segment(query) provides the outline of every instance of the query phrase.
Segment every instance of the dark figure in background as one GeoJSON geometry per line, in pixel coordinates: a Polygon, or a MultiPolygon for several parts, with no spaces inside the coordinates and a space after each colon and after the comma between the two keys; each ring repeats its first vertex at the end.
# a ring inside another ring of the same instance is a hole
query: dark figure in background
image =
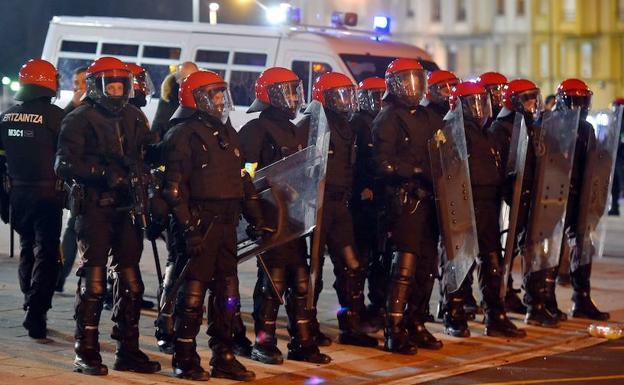
{"type": "Polygon", "coordinates": [[[189,266],[176,305],[174,353],[172,363],[176,377],[202,381],[208,380],[209,375],[201,366],[200,358],[196,351],[196,337],[202,322],[203,302],[210,283],[213,303],[209,305],[208,333],[210,337],[212,376],[245,381],[254,380],[255,374],[244,367],[236,358],[233,351],[233,329],[240,302],[237,271],[237,243],[236,230],[242,205],[244,214],[251,226],[249,231],[260,237],[265,233],[259,198],[249,175],[241,170],[243,166],[238,135],[227,118],[232,107],[232,101],[227,84],[219,75],[211,71],[198,71],[183,79],[180,89],[180,107],[172,118],[174,125],[168,132],[163,143],[165,166],[163,195],[168,202],[177,221],[181,225],[189,266]]]}
{"type": "MultiPolygon", "coordinates": [[[[24,296],[24,308],[26,315],[23,324],[31,338],[40,339],[46,338],[46,313],[51,308],[55,284],[61,264],[60,249],[60,235],[62,223],[62,208],[63,202],[62,189],[53,169],[63,111],[51,103],[51,98],[56,97],[59,88],[57,71],[51,63],[40,59],[32,59],[22,66],[19,75],[20,89],[14,98],[22,103],[10,108],[0,116],[0,167],[4,181],[5,190],[9,195],[11,220],[20,238],[21,248],[19,270],[19,284],[24,296]]],[[[3,214],[3,221],[7,221],[3,214]]]]}
{"type": "MultiPolygon", "coordinates": [[[[306,243],[304,239],[298,239],[266,252],[263,256],[270,278],[258,262],[258,278],[254,291],[254,309],[253,314],[256,338],[251,355],[252,359],[269,364],[281,364],[283,360],[282,352],[277,348],[276,324],[281,297],[285,295],[288,320],[288,329],[291,339],[288,345],[288,359],[324,364],[331,361],[330,357],[320,353],[312,331],[312,315],[306,305],[309,277],[309,269],[307,262],[306,243]],[[271,279],[279,292],[276,294],[271,284],[271,279]]],[[[254,173],[256,168],[261,169],[306,147],[309,133],[293,124],[291,120],[295,118],[304,101],[302,82],[292,70],[279,67],[273,67],[264,71],[255,82],[256,98],[247,113],[261,111],[260,116],[246,123],[239,132],[246,168],[254,173]]],[[[266,212],[267,222],[273,213],[266,212]]],[[[277,223],[268,223],[273,227],[277,223]]]]}
{"type": "MultiPolygon", "coordinates": [[[[351,196],[356,150],[356,138],[355,133],[349,123],[349,115],[357,110],[357,105],[354,85],[345,74],[330,72],[319,76],[313,86],[312,97],[323,105],[330,131],[330,140],[320,236],[321,256],[320,272],[322,272],[324,250],[326,246],[334,267],[335,280],[334,285],[340,306],[337,316],[340,330],[339,343],[371,347],[377,346],[377,340],[363,332],[362,317],[365,311],[363,285],[367,267],[362,265],[355,249],[355,241],[353,231],[353,222],[348,205],[351,196]]],[[[320,273],[315,287],[314,320],[316,321],[316,306],[322,287],[322,277],[320,273]]],[[[322,346],[329,344],[330,340],[320,331],[315,321],[315,332],[318,344],[322,346]]],[[[310,115],[307,114],[296,124],[307,133],[310,123],[310,115]]]]}
{"type": "Polygon", "coordinates": [[[423,326],[429,316],[429,302],[437,270],[439,231],[434,200],[427,141],[433,137],[435,119],[427,109],[419,104],[427,88],[426,72],[418,61],[407,59],[396,59],[388,66],[385,76],[387,88],[382,109],[373,122],[373,147],[376,170],[385,183],[385,198],[389,209],[390,241],[396,250],[391,263],[390,280],[387,291],[385,337],[385,350],[405,354],[416,354],[417,347],[439,349],[443,345],[423,326]]]}
{"type": "Polygon", "coordinates": [[[70,209],[76,217],[76,229],[81,257],[78,272],[79,280],[75,306],[76,332],[74,371],[93,375],[105,375],[108,371],[101,358],[98,337],[98,329],[106,287],[107,262],[110,254],[115,277],[112,319],[115,323],[111,335],[117,342],[114,369],[150,373],[160,371],[160,363],[151,360],[139,348],[139,319],[144,288],[139,268],[144,237],[130,210],[130,168],[144,172],[143,154],[151,138],[145,116],[135,107],[127,103],[132,94],[132,75],[124,63],[113,57],[101,57],[87,69],[87,97],[79,107],[65,117],[62,125],[55,167],[57,174],[72,186],[70,209]]]}
{"type": "Polygon", "coordinates": [[[353,194],[350,204],[354,225],[354,234],[361,265],[368,268],[367,276],[362,278],[368,280],[368,297],[370,301],[366,314],[366,320],[371,332],[375,332],[384,327],[386,309],[385,298],[391,257],[386,247],[388,230],[385,221],[385,211],[383,205],[383,191],[381,181],[376,177],[373,156],[372,123],[381,108],[383,95],[386,89],[385,80],[381,78],[371,77],[360,82],[357,88],[359,111],[353,114],[350,124],[356,135],[357,152],[354,175],[353,194]]]}

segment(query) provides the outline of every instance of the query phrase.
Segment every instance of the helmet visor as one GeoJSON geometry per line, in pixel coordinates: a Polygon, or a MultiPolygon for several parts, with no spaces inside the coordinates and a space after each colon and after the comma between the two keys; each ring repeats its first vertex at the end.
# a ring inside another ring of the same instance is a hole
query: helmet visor
{"type": "Polygon", "coordinates": [[[459,79],[455,79],[444,82],[435,84],[429,87],[430,101],[439,104],[444,104],[448,105],[449,97],[450,97],[452,88],[459,83],[459,79]]]}
{"type": "Polygon", "coordinates": [[[543,106],[543,104],[540,91],[536,89],[537,90],[530,90],[522,92],[516,95],[512,99],[515,111],[520,111],[531,116],[534,121],[539,120],[543,106]]]}
{"type": "Polygon", "coordinates": [[[427,78],[424,70],[405,70],[407,71],[402,71],[389,75],[387,79],[387,84],[390,92],[400,98],[405,99],[411,103],[409,104],[417,105],[427,89],[427,78]]]}
{"type": "Polygon", "coordinates": [[[305,102],[303,83],[300,81],[292,81],[288,82],[276,83],[268,87],[269,100],[271,105],[279,109],[290,112],[292,115],[296,116],[297,111],[299,111],[305,102]]]}
{"type": "Polygon", "coordinates": [[[214,117],[221,120],[224,125],[227,121],[229,116],[229,112],[234,110],[232,100],[227,83],[220,83],[203,86],[193,90],[193,94],[198,110],[203,111],[214,117]]]}
{"type": "Polygon", "coordinates": [[[381,110],[382,104],[382,99],[385,89],[370,89],[366,90],[359,90],[357,93],[359,109],[371,112],[375,114],[381,110]]]}
{"type": "Polygon", "coordinates": [[[591,94],[587,95],[564,95],[564,102],[568,108],[573,109],[589,110],[591,107],[591,103],[592,95],[591,94]]]}
{"type": "Polygon", "coordinates": [[[332,110],[336,112],[343,113],[350,113],[358,111],[355,88],[351,86],[346,87],[340,87],[332,89],[326,91],[325,96],[326,102],[328,107],[332,110]]]}
{"type": "Polygon", "coordinates": [[[117,112],[125,106],[130,98],[134,97],[133,81],[133,76],[131,72],[124,70],[108,70],[90,74],[87,78],[87,86],[88,96],[103,107],[113,112],[117,112]]]}
{"type": "Polygon", "coordinates": [[[482,127],[483,127],[492,114],[492,109],[490,99],[487,93],[479,94],[461,96],[460,98],[462,105],[462,110],[465,117],[477,122],[482,127]]]}
{"type": "Polygon", "coordinates": [[[141,91],[148,98],[154,95],[155,91],[154,84],[149,74],[145,71],[138,75],[134,76],[133,86],[134,90],[141,91]]]}
{"type": "Polygon", "coordinates": [[[501,84],[497,85],[491,85],[485,86],[485,87],[489,94],[491,99],[492,106],[497,106],[498,108],[502,108],[503,106],[503,89],[505,85],[504,84],[501,84]]]}

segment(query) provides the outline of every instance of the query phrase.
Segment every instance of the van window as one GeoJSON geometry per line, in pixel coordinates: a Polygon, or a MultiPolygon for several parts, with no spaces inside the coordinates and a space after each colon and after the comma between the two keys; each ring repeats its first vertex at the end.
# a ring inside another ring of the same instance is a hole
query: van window
{"type": "Polygon", "coordinates": [[[91,59],[76,59],[74,58],[58,57],[57,69],[60,76],[60,84],[61,90],[73,90],[73,84],[72,79],[74,70],[80,67],[87,67],[94,61],[91,59]]]}
{"type": "Polygon", "coordinates": [[[264,67],[266,65],[267,55],[263,53],[234,52],[234,57],[233,64],[244,65],[260,66],[264,67]]]}
{"type": "Polygon", "coordinates": [[[311,101],[311,92],[312,84],[317,77],[324,73],[332,71],[332,67],[329,64],[320,62],[300,61],[293,61],[291,67],[291,68],[297,75],[302,81],[304,88],[304,93],[306,97],[306,101],[311,101]]]}
{"type": "MultiPolygon", "coordinates": [[[[346,65],[354,79],[358,83],[369,77],[377,77],[384,78],[387,67],[395,58],[391,57],[368,55],[340,54],[340,56],[346,65]]],[[[420,59],[417,59],[427,71],[432,71],[438,69],[437,65],[432,62],[420,59]]]]}
{"type": "Polygon", "coordinates": [[[155,46],[151,46],[145,45],[143,51],[143,57],[153,58],[166,59],[179,60],[181,51],[180,47],[169,47],[155,46]]]}
{"type": "Polygon", "coordinates": [[[153,82],[155,88],[153,98],[160,98],[161,85],[166,76],[170,74],[170,69],[169,65],[156,64],[152,64],[142,63],[141,66],[146,69],[150,76],[153,82]]]}
{"type": "Polygon", "coordinates": [[[73,41],[65,40],[61,44],[61,51],[64,52],[90,53],[95,54],[97,49],[97,43],[95,42],[73,41]]]}
{"type": "Polygon", "coordinates": [[[139,47],[138,45],[123,44],[115,43],[102,43],[101,54],[111,55],[118,56],[137,56],[139,47]]]}
{"type": "Polygon", "coordinates": [[[227,64],[229,57],[229,52],[227,51],[200,50],[198,50],[195,57],[195,61],[197,62],[214,63],[227,64]]]}
{"type": "Polygon", "coordinates": [[[229,85],[233,100],[235,105],[244,106],[249,106],[255,100],[255,83],[261,72],[241,71],[232,70],[229,85]]]}

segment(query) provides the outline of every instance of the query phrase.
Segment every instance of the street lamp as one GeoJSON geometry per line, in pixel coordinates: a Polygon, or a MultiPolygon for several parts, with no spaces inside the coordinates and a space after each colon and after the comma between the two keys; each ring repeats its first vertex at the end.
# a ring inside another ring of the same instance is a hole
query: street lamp
{"type": "Polygon", "coordinates": [[[5,76],[3,77],[2,78],[2,84],[5,85],[5,86],[10,84],[11,83],[11,79],[9,77],[5,76]]]}
{"type": "Polygon", "coordinates": [[[265,9],[267,21],[271,24],[282,24],[286,22],[288,14],[288,12],[291,7],[290,3],[280,3],[280,6],[266,7],[265,9]]]}
{"type": "Polygon", "coordinates": [[[209,23],[212,25],[217,24],[217,11],[218,11],[220,7],[218,3],[214,2],[213,2],[209,4],[209,23]]]}
{"type": "Polygon", "coordinates": [[[10,83],[10,89],[15,92],[19,91],[20,87],[20,83],[18,81],[14,81],[10,83]]]}

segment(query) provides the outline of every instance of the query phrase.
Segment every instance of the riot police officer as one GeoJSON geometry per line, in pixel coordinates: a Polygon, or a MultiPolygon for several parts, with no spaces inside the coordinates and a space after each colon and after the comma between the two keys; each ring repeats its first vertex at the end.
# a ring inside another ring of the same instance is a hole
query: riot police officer
{"type": "MultiPolygon", "coordinates": [[[[258,278],[254,291],[254,308],[253,315],[255,327],[256,339],[251,355],[254,360],[270,364],[281,364],[283,360],[282,354],[277,347],[276,324],[281,297],[286,295],[286,309],[288,317],[288,330],[291,336],[288,346],[288,359],[318,363],[328,363],[332,359],[320,353],[312,332],[311,314],[306,305],[309,277],[306,255],[306,244],[304,239],[298,239],[271,250],[262,256],[267,270],[262,269],[259,261],[258,278]]],[[[247,113],[260,112],[259,117],[246,123],[239,132],[246,168],[254,172],[256,168],[263,168],[306,147],[309,133],[291,122],[296,116],[304,101],[302,82],[289,68],[273,67],[263,71],[256,81],[255,88],[256,98],[247,113]]]]}
{"type": "MultiPolygon", "coordinates": [[[[363,287],[363,278],[366,273],[366,267],[362,265],[356,251],[353,230],[353,222],[348,206],[351,194],[354,173],[356,135],[349,123],[349,115],[357,110],[355,87],[349,78],[342,73],[330,72],[321,75],[315,80],[312,91],[313,99],[319,101],[325,110],[330,132],[330,140],[320,236],[321,254],[323,254],[326,245],[334,267],[335,281],[334,285],[341,308],[338,312],[339,332],[339,343],[361,346],[373,347],[377,346],[377,340],[365,334],[362,330],[361,318],[365,311],[363,287]]],[[[307,132],[310,124],[310,115],[308,113],[296,124],[307,132]]],[[[322,285],[322,278],[320,273],[315,288],[315,310],[322,285]]],[[[327,337],[320,333],[316,324],[317,341],[321,346],[328,343],[327,337]]],[[[321,259],[321,273],[323,263],[321,259]]]]}
{"type": "Polygon", "coordinates": [[[77,274],[80,278],[75,307],[76,331],[74,371],[93,375],[104,375],[108,373],[99,353],[98,328],[106,286],[107,261],[110,253],[115,277],[112,338],[118,342],[113,369],[150,373],[160,371],[160,363],[150,360],[139,348],[139,317],[144,288],[138,264],[142,250],[142,232],[131,209],[130,172],[144,172],[143,153],[150,138],[148,126],[143,114],[135,107],[127,104],[132,94],[132,75],[124,63],[114,57],[101,57],[91,64],[87,71],[87,96],[84,103],[63,119],[55,168],[58,175],[72,185],[70,194],[72,215],[77,215],[76,224],[81,260],[77,274]]]}
{"type": "Polygon", "coordinates": [[[382,97],[385,91],[385,80],[377,77],[365,78],[357,85],[357,96],[359,111],[353,114],[350,124],[355,133],[357,150],[354,177],[353,192],[350,204],[354,225],[354,236],[362,266],[368,266],[367,277],[362,277],[368,279],[368,297],[370,301],[366,313],[366,320],[372,330],[377,331],[383,327],[385,316],[385,303],[387,280],[389,268],[389,258],[386,252],[387,230],[384,219],[385,212],[380,197],[384,195],[380,190],[381,184],[374,172],[372,132],[372,122],[381,109],[382,97]]]}
{"type": "Polygon", "coordinates": [[[429,333],[424,324],[428,316],[431,291],[437,268],[437,243],[439,236],[432,186],[430,167],[427,151],[427,140],[431,138],[435,130],[434,121],[429,112],[419,104],[427,86],[426,73],[419,61],[408,59],[395,59],[388,67],[385,74],[387,90],[384,96],[384,106],[373,122],[373,149],[377,171],[384,179],[390,214],[390,240],[396,251],[392,259],[386,306],[385,350],[406,354],[415,354],[418,346],[425,348],[438,349],[442,347],[442,343],[429,333]]]}
{"type": "Polygon", "coordinates": [[[488,336],[513,337],[525,337],[526,332],[517,328],[507,317],[500,294],[502,281],[500,234],[499,217],[506,166],[502,162],[500,150],[504,143],[495,143],[496,137],[487,131],[492,109],[490,102],[490,96],[484,87],[475,82],[462,82],[453,88],[450,98],[450,105],[454,108],[461,103],[463,115],[469,166],[479,250],[476,261],[478,280],[484,304],[484,334],[488,336]]]}
{"type": "Polygon", "coordinates": [[[41,59],[32,59],[23,65],[19,73],[20,89],[14,98],[22,103],[10,108],[0,116],[0,164],[10,202],[11,220],[20,237],[21,248],[19,270],[19,284],[24,296],[24,308],[26,315],[23,324],[31,338],[41,339],[46,337],[46,315],[52,304],[52,298],[57,276],[60,268],[60,255],[59,251],[63,201],[53,168],[63,111],[51,103],[51,98],[56,97],[59,89],[57,71],[51,63],[41,59]]]}
{"type": "MultiPolygon", "coordinates": [[[[582,255],[593,252],[585,249],[583,240],[577,229],[581,207],[581,195],[583,184],[593,180],[588,175],[590,171],[586,168],[588,147],[594,136],[594,130],[591,124],[586,120],[591,106],[592,92],[584,81],[572,78],[565,80],[558,85],[556,96],[556,109],[561,110],[567,109],[580,110],[580,117],[576,141],[574,161],[571,176],[571,181],[565,220],[566,234],[566,241],[570,243],[571,248],[570,265],[570,276],[573,289],[571,316],[577,318],[583,318],[603,321],[610,319],[610,314],[599,310],[594,303],[591,297],[591,285],[590,281],[593,255],[582,255]]],[[[551,312],[563,313],[558,309],[555,294],[555,282],[554,278],[558,269],[556,266],[550,273],[547,283],[547,306],[551,312]]]]}
{"type": "Polygon", "coordinates": [[[232,350],[233,323],[239,306],[236,227],[239,220],[241,201],[243,202],[243,213],[251,225],[250,232],[258,236],[262,235],[264,227],[259,199],[248,172],[241,172],[243,164],[238,135],[229,122],[229,113],[232,108],[232,101],[227,84],[219,75],[211,71],[198,71],[182,80],[179,97],[180,106],[172,118],[174,125],[168,132],[163,143],[165,156],[164,196],[172,208],[172,212],[181,227],[185,243],[185,251],[189,259],[180,294],[176,304],[175,343],[172,363],[176,377],[205,381],[209,376],[201,366],[195,340],[202,322],[202,306],[209,283],[214,279],[212,308],[209,313],[209,344],[213,353],[210,361],[212,376],[247,381],[254,379],[256,375],[244,367],[236,358],[232,350]]]}
{"type": "Polygon", "coordinates": [[[138,65],[133,63],[125,63],[133,75],[133,82],[134,96],[128,102],[138,108],[146,107],[154,93],[154,86],[150,76],[144,67],[138,65]]]}

